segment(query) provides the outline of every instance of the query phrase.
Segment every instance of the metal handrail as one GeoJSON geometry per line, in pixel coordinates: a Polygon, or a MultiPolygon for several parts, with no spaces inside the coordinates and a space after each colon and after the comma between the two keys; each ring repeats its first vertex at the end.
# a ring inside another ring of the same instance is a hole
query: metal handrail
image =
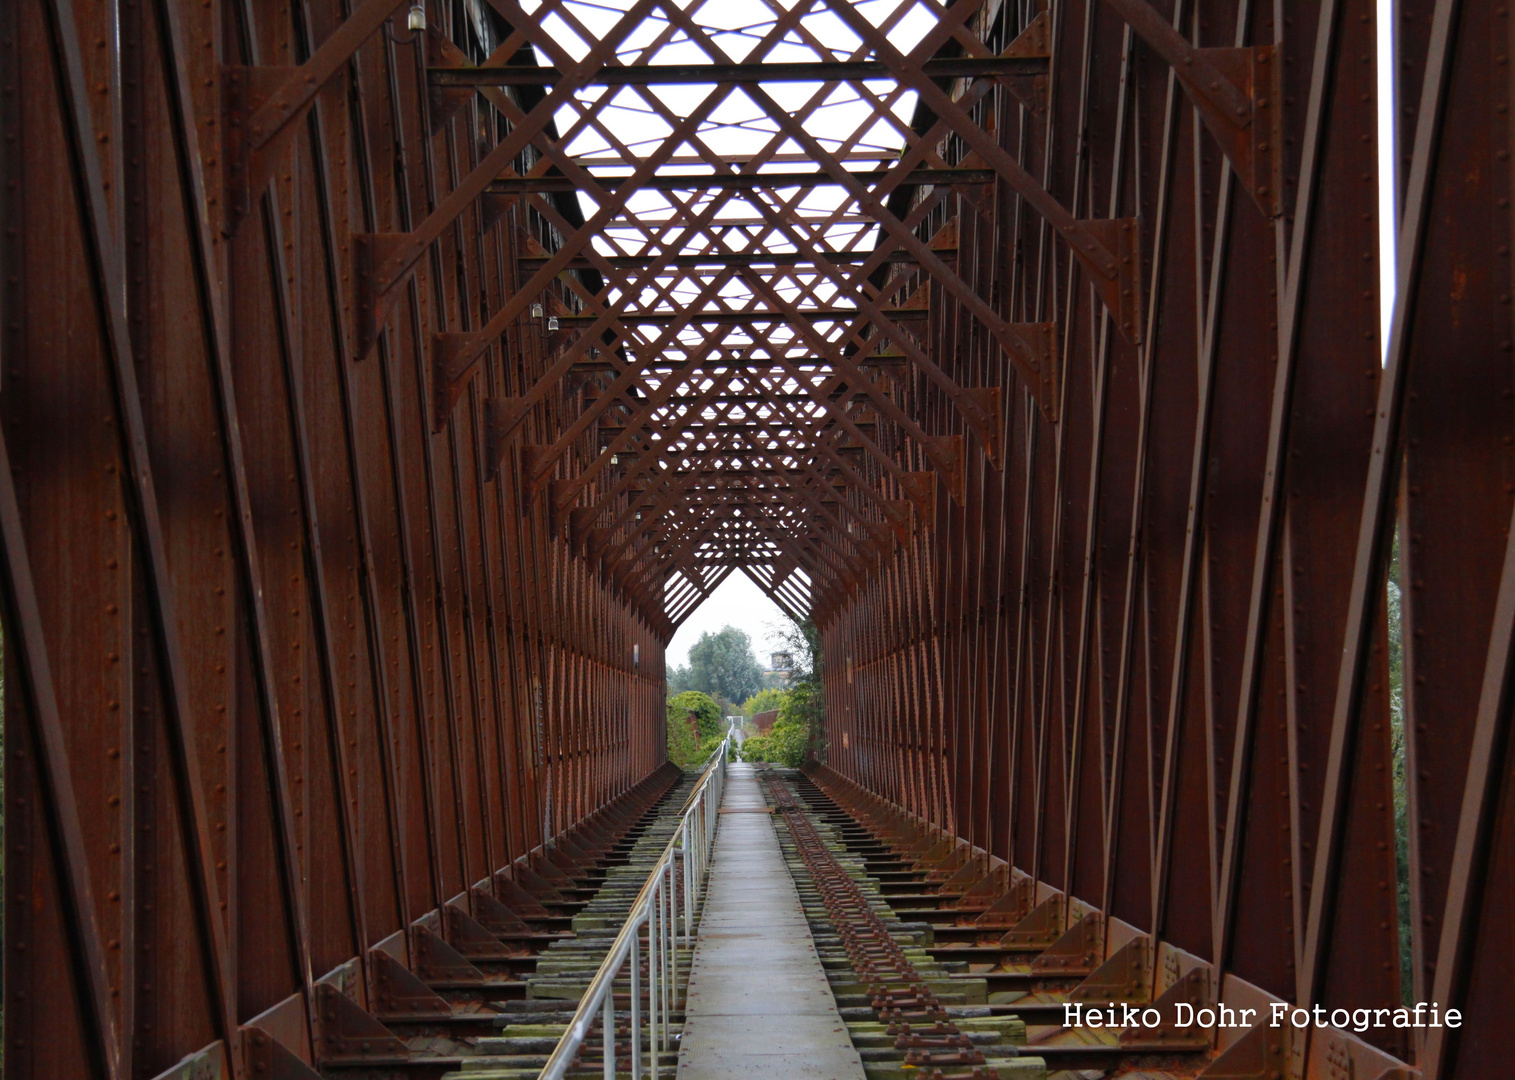
{"type": "Polygon", "coordinates": [[[630,908],[627,919],[586,990],[568,1026],[540,1074],[541,1080],[561,1080],[575,1061],[598,1013],[601,1017],[604,1048],[604,1078],[611,1080],[616,1076],[614,982],[629,960],[630,996],[629,1038],[632,1080],[643,1078],[640,967],[640,927],[648,926],[648,1027],[651,1079],[659,1075],[658,1054],[669,1047],[671,1015],[676,994],[677,950],[680,936],[687,947],[693,935],[694,893],[704,878],[723,790],[731,739],[729,732],[707,761],[700,779],[681,808],[681,820],[630,908]],[[683,911],[680,921],[674,877],[682,855],[683,911]]]}

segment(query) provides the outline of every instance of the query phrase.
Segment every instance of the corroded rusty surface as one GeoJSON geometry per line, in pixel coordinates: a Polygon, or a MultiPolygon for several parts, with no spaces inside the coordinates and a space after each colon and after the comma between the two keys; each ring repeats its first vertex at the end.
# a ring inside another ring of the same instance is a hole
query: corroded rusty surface
{"type": "MultiPolygon", "coordinates": [[[[1042,973],[1170,992],[1203,964],[1210,991],[1354,1010],[1422,999],[1462,1010],[1466,1027],[1323,1034],[1287,1051],[1299,1077],[1399,1060],[1438,1078],[1496,1075],[1509,1059],[1511,654],[1515,639],[1508,8],[1438,0],[1397,10],[1396,102],[1376,102],[1376,5],[1366,0],[881,3],[755,3],[740,33],[726,4],[493,0],[404,5],[385,0],[16,0],[0,7],[0,572],[6,643],[5,1070],[16,1077],[292,1074],[386,1040],[385,1009],[476,1010],[566,924],[633,823],[666,787],[663,649],[689,612],[738,571],[820,632],[827,721],[812,743],[819,778],[910,854],[965,932],[1054,948],[1042,973]],[[1382,150],[1398,161],[1398,292],[1386,341],[1380,331],[1377,183],[1382,150]],[[1378,112],[1392,106],[1397,146],[1378,147],[1378,112]]],[[[452,1037],[432,1031],[405,1059],[453,1054],[452,1037]]]]}

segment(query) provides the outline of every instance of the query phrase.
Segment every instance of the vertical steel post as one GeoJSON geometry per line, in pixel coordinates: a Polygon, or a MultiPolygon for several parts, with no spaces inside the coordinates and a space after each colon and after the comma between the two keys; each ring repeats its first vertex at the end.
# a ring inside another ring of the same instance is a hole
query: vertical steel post
{"type": "Polygon", "coordinates": [[[677,938],[675,882],[673,859],[666,865],[667,897],[667,924],[666,928],[668,953],[667,984],[665,988],[665,1039],[669,1027],[668,1020],[671,1016],[676,1000],[677,958],[677,938]]]}
{"type": "Polygon", "coordinates": [[[683,855],[683,883],[684,887],[683,904],[683,940],[686,948],[690,946],[692,913],[692,896],[691,838],[690,817],[687,813],[683,822],[683,830],[680,848],[683,855]]]}
{"type": "Polygon", "coordinates": [[[657,1080],[658,1072],[660,1002],[659,997],[662,988],[661,965],[660,915],[661,891],[660,882],[654,886],[649,905],[648,930],[648,976],[650,1072],[653,1080],[657,1080]]]}
{"type": "Polygon", "coordinates": [[[603,1072],[604,1080],[615,1080],[615,1023],[613,981],[607,989],[602,1011],[603,1059],[603,1072]]]}
{"type": "Polygon", "coordinates": [[[632,932],[629,949],[630,1015],[628,1035],[630,1046],[631,1074],[633,1080],[641,1080],[642,1072],[641,1043],[641,1019],[640,996],[641,990],[639,973],[640,955],[639,942],[640,928],[632,932]]]}

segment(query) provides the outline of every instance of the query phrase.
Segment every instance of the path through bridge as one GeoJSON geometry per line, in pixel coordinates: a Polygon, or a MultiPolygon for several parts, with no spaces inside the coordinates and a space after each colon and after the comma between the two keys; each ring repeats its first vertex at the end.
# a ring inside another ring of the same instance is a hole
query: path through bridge
{"type": "Polygon", "coordinates": [[[685,1022],[679,1052],[679,1076],[688,1080],[717,1080],[728,1077],[863,1080],[864,1072],[819,959],[804,910],[782,858],[769,811],[751,765],[733,765],[724,800],[688,986],[685,1022]]]}

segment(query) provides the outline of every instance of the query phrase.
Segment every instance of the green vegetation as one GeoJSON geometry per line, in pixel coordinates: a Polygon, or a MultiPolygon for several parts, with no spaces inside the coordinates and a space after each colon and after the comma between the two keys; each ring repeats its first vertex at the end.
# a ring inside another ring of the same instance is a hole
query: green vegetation
{"type": "Polygon", "coordinates": [[[725,735],[724,715],[737,709],[734,703],[748,698],[760,690],[763,673],[753,653],[749,636],[737,628],[728,625],[716,634],[704,633],[690,651],[690,664],[670,670],[668,677],[667,723],[669,760],[681,766],[702,761],[725,735]],[[698,717],[698,736],[691,730],[687,720],[692,710],[698,717]]]}
{"type": "Polygon", "coordinates": [[[755,659],[748,634],[728,625],[717,634],[704,634],[690,652],[690,665],[671,670],[668,681],[667,727],[669,760],[681,766],[703,760],[724,736],[723,703],[742,701],[741,711],[749,717],[760,711],[780,711],[771,733],[746,739],[740,756],[747,761],[768,761],[794,768],[823,755],[824,710],[818,630],[809,622],[786,626],[777,632],[794,662],[787,689],[762,686],[763,672],[755,659]],[[691,711],[697,715],[698,737],[691,729],[688,719],[691,711]]]}
{"type": "Polygon", "coordinates": [[[700,691],[720,701],[734,705],[758,691],[763,686],[763,671],[753,652],[750,637],[740,629],[727,625],[716,634],[704,633],[689,652],[689,665],[672,669],[668,677],[668,691],[671,696],[689,690],[700,691]]]}
{"type": "Polygon", "coordinates": [[[765,688],[758,691],[743,702],[741,710],[746,716],[751,717],[758,713],[782,708],[787,695],[785,690],[774,688],[765,688]]]}
{"type": "Polygon", "coordinates": [[[1400,579],[1400,536],[1395,530],[1387,583],[1386,609],[1389,651],[1390,697],[1395,836],[1401,987],[1403,1004],[1412,1005],[1414,1001],[1410,904],[1410,874],[1408,844],[1408,799],[1404,695],[1403,691],[1404,665],[1400,579]]]}
{"type": "Polygon", "coordinates": [[[708,694],[691,690],[669,697],[667,704],[667,735],[669,760],[680,766],[697,763],[704,760],[725,735],[721,709],[708,694]],[[692,712],[696,718],[697,731],[692,731],[688,718],[692,712]]]}
{"type": "Polygon", "coordinates": [[[742,758],[747,761],[766,761],[790,767],[800,767],[804,762],[809,748],[812,719],[812,699],[816,693],[810,686],[801,686],[786,692],[776,692],[782,699],[779,708],[780,714],[768,734],[750,737],[742,745],[742,758]]]}
{"type": "Polygon", "coordinates": [[[694,689],[691,685],[688,665],[669,668],[666,675],[666,694],[670,698],[689,690],[694,689]]]}
{"type": "Polygon", "coordinates": [[[807,760],[823,757],[824,705],[818,632],[813,623],[808,622],[794,624],[784,632],[785,644],[794,661],[789,690],[775,692],[765,691],[749,700],[748,704],[761,699],[765,701],[764,708],[772,708],[764,694],[776,693],[780,699],[778,706],[780,713],[770,734],[748,738],[742,748],[743,759],[749,761],[766,761],[790,767],[800,767],[807,760]]]}

